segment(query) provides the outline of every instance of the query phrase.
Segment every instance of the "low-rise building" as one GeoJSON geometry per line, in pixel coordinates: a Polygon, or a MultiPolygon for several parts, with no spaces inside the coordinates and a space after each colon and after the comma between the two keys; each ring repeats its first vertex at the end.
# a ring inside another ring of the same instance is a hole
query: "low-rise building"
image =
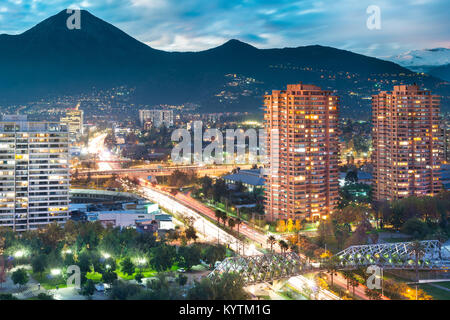
{"type": "Polygon", "coordinates": [[[224,176],[223,178],[228,185],[232,188],[238,183],[241,183],[251,192],[257,189],[262,189],[264,186],[264,178],[262,174],[260,169],[253,169],[249,170],[241,170],[236,173],[224,176]]]}

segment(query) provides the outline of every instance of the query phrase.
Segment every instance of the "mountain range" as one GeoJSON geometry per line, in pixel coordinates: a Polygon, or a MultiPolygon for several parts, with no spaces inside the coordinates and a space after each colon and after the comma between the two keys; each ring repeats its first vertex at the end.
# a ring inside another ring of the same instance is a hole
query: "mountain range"
{"type": "Polygon", "coordinates": [[[415,72],[424,72],[447,81],[450,81],[450,49],[446,48],[436,48],[432,49],[413,50],[390,58],[388,59],[415,72]]]}
{"type": "Polygon", "coordinates": [[[159,104],[180,104],[191,102],[200,105],[203,112],[231,111],[260,111],[262,104],[262,95],[267,91],[286,88],[286,84],[299,82],[315,84],[325,89],[334,90],[341,96],[341,114],[366,117],[370,114],[370,95],[382,90],[391,90],[394,84],[407,83],[417,83],[443,96],[443,109],[449,108],[450,84],[442,79],[425,74],[419,74],[395,63],[339,49],[317,45],[278,49],[260,49],[235,39],[229,41],[218,47],[198,52],[168,52],[155,49],[133,38],[114,26],[85,11],[81,11],[81,29],[69,30],[66,25],[68,15],[66,9],[19,35],[0,35],[0,105],[25,103],[35,99],[90,92],[93,88],[100,89],[123,85],[135,88],[131,103],[151,106],[159,104]]]}

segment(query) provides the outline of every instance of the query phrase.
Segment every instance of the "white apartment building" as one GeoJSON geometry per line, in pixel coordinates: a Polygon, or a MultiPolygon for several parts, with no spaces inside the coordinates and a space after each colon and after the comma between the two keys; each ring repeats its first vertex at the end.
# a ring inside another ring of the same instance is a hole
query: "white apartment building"
{"type": "Polygon", "coordinates": [[[71,141],[75,141],[79,138],[80,138],[83,133],[83,124],[84,114],[83,110],[80,110],[77,108],[73,109],[67,109],[66,112],[65,117],[60,118],[60,122],[68,126],[69,136],[71,141]]]}
{"type": "Polygon", "coordinates": [[[141,126],[145,126],[144,125],[147,121],[151,122],[153,126],[158,128],[162,126],[163,125],[167,127],[171,127],[174,123],[174,119],[173,110],[139,110],[139,117],[141,126]]]}
{"type": "Polygon", "coordinates": [[[0,227],[11,227],[16,231],[32,230],[53,222],[64,224],[69,217],[68,211],[69,201],[69,170],[68,129],[66,125],[58,123],[42,122],[28,122],[25,116],[5,116],[0,124],[0,227]]]}

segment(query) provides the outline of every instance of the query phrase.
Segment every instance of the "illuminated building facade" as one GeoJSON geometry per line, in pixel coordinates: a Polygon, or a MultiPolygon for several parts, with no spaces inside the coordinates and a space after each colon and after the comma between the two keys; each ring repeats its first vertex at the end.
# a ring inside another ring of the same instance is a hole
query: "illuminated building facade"
{"type": "Polygon", "coordinates": [[[69,191],[69,167],[68,134],[67,126],[59,123],[35,122],[28,122],[24,116],[6,116],[0,124],[0,227],[11,227],[16,231],[32,230],[47,224],[54,222],[62,224],[68,219],[69,191]]]}
{"type": "Polygon", "coordinates": [[[139,110],[139,118],[141,126],[144,126],[146,122],[150,121],[153,127],[159,128],[160,127],[164,125],[168,128],[173,126],[174,122],[174,119],[173,110],[139,110]]]}
{"type": "Polygon", "coordinates": [[[265,108],[265,125],[267,136],[267,154],[272,167],[272,172],[265,177],[265,205],[266,217],[270,220],[288,219],[299,220],[305,218],[312,221],[327,217],[334,212],[338,201],[338,151],[339,147],[338,128],[339,97],[314,85],[295,84],[287,86],[286,90],[275,90],[264,98],[265,108]],[[277,170],[273,170],[276,161],[277,170]],[[275,152],[278,159],[274,159],[275,152]]]}
{"type": "Polygon", "coordinates": [[[416,85],[400,85],[394,87],[392,92],[383,91],[372,97],[373,149],[372,159],[374,167],[374,194],[375,200],[389,200],[402,198],[410,196],[418,196],[433,195],[442,190],[439,175],[440,167],[443,156],[443,138],[440,126],[440,98],[436,95],[432,95],[430,91],[421,89],[416,85]]]}
{"type": "Polygon", "coordinates": [[[77,108],[73,109],[67,109],[66,111],[66,115],[60,119],[60,122],[68,126],[69,136],[71,141],[75,141],[79,138],[80,138],[83,133],[83,122],[84,114],[83,110],[80,110],[77,108]]]}

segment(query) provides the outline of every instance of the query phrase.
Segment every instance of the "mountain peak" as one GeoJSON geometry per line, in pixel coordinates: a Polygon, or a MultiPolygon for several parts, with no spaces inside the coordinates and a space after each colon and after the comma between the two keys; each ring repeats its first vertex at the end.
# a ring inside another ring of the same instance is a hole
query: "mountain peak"
{"type": "Polygon", "coordinates": [[[413,50],[407,52],[390,58],[390,60],[403,66],[408,67],[434,66],[446,65],[450,63],[450,49],[444,48],[435,48],[431,49],[413,50]]]}
{"type": "Polygon", "coordinates": [[[230,40],[229,40],[222,45],[217,48],[221,48],[240,49],[253,49],[251,50],[257,49],[257,48],[247,43],[241,41],[237,39],[232,39],[230,40]]]}

